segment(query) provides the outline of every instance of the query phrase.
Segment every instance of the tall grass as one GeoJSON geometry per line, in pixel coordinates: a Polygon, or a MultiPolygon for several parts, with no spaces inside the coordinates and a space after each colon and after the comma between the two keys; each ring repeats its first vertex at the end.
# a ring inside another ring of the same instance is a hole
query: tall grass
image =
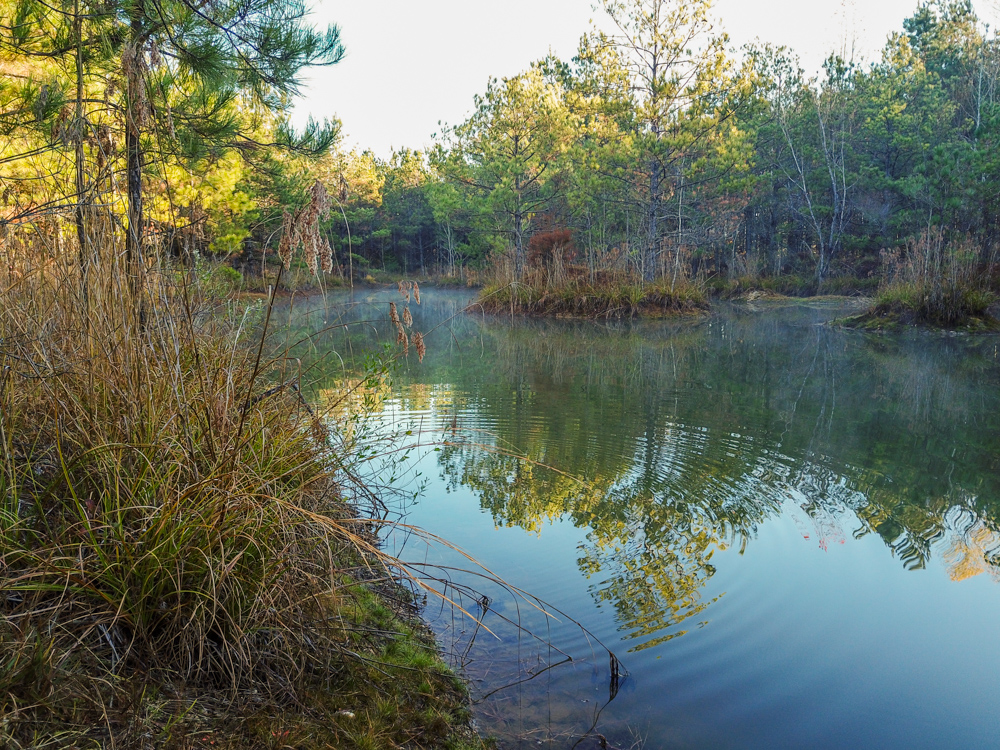
{"type": "Polygon", "coordinates": [[[602,318],[627,318],[700,312],[708,307],[703,280],[688,274],[689,264],[685,262],[674,262],[674,255],[663,254],[670,260],[663,275],[654,282],[645,281],[629,265],[615,264],[606,268],[590,270],[573,262],[569,253],[551,251],[541,263],[531,257],[520,276],[516,272],[512,254],[497,254],[484,280],[479,301],[487,311],[499,313],[508,312],[516,314],[602,318]]]}
{"type": "Polygon", "coordinates": [[[981,265],[979,251],[968,237],[950,242],[941,228],[931,228],[908,242],[904,250],[883,251],[882,258],[885,281],[879,290],[873,312],[877,316],[898,315],[907,321],[947,327],[968,325],[971,320],[984,318],[994,298],[986,283],[988,277],[981,265]]]}
{"type": "MultiPolygon", "coordinates": [[[[356,638],[370,626],[419,644],[412,627],[384,612],[373,615],[358,578],[389,580],[392,565],[355,509],[343,504],[335,473],[340,458],[326,438],[326,427],[299,397],[294,363],[269,353],[260,338],[261,309],[208,305],[186,275],[150,259],[129,265],[108,224],[84,254],[66,245],[67,231],[54,224],[9,233],[0,250],[0,746],[195,746],[192,732],[229,723],[231,729],[211,737],[220,747],[282,746],[272,729],[284,712],[314,717],[309,733],[315,746],[389,746],[407,737],[416,747],[443,735],[448,726],[400,722],[403,678],[383,638],[356,638]],[[397,713],[381,724],[341,710],[376,699],[392,701],[397,713]],[[200,707],[214,702],[223,719],[206,717],[200,707]],[[348,689],[352,706],[333,706],[348,689]],[[264,714],[264,720],[234,720],[264,714]]],[[[420,710],[458,711],[461,699],[452,679],[425,655],[410,665],[430,687],[420,710]]]]}

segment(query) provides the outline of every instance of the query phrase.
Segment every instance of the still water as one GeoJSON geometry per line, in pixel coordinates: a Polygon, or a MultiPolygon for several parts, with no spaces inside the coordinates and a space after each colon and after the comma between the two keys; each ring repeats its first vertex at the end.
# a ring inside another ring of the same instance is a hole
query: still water
{"type": "MultiPolygon", "coordinates": [[[[1000,339],[919,332],[888,336],[841,330],[823,323],[847,311],[838,304],[732,305],[699,320],[613,323],[487,317],[464,309],[471,295],[430,289],[411,308],[415,329],[429,334],[422,364],[412,349],[376,402],[381,428],[391,427],[419,446],[392,467],[379,466],[420,496],[400,495],[405,521],[459,546],[483,566],[475,575],[472,563],[447,546],[397,529],[386,543],[425,573],[450,580],[446,595],[483,620],[481,626],[431,596],[425,612],[456,664],[472,681],[478,727],[507,747],[786,748],[998,748],[1000,739],[1000,339]]],[[[320,331],[303,357],[316,363],[317,400],[336,392],[374,342],[395,340],[387,302],[404,303],[396,291],[300,301],[288,317],[297,329],[320,331]]]]}

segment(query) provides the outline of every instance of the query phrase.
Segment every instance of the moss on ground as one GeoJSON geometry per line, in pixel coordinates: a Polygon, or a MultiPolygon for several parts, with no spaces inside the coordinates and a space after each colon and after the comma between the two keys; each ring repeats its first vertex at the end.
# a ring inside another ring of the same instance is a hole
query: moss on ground
{"type": "Polygon", "coordinates": [[[267,678],[236,691],[205,684],[188,684],[163,671],[110,675],[83,660],[57,665],[49,661],[55,650],[36,632],[32,650],[13,653],[16,639],[7,631],[0,647],[6,660],[0,667],[0,746],[7,748],[145,748],[241,750],[247,749],[356,750],[399,747],[480,750],[494,746],[473,731],[466,685],[441,660],[435,642],[419,618],[406,590],[396,585],[355,582],[343,590],[342,599],[324,611],[338,622],[346,654],[324,674],[313,674],[283,695],[267,678]]]}

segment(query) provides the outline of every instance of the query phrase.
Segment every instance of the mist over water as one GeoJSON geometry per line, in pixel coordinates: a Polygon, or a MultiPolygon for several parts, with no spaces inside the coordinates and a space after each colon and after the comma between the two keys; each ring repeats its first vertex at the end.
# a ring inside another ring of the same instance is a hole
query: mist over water
{"type": "MultiPolygon", "coordinates": [[[[611,747],[688,748],[994,747],[1000,739],[1000,640],[995,637],[1000,615],[1000,365],[997,339],[921,332],[882,337],[823,325],[846,310],[831,303],[733,305],[698,321],[617,323],[504,319],[460,312],[470,296],[425,289],[421,306],[411,305],[415,330],[431,331],[423,364],[411,353],[380,402],[383,424],[414,430],[426,448],[414,452],[408,468],[427,484],[421,497],[406,506],[406,520],[462,547],[498,577],[555,607],[548,616],[487,579],[448,569],[458,603],[484,618],[482,626],[432,600],[425,614],[472,682],[479,728],[516,747],[598,747],[603,736],[611,747]],[[618,681],[604,643],[621,661],[618,681]]],[[[395,338],[386,311],[394,293],[358,295],[349,309],[339,297],[300,303],[290,318],[295,326],[319,330],[345,319],[367,319],[370,324],[321,333],[309,355],[319,359],[318,395],[351,374],[359,352],[377,340],[395,338]]],[[[388,539],[409,561],[468,569],[471,564],[450,550],[400,533],[388,539]]]]}

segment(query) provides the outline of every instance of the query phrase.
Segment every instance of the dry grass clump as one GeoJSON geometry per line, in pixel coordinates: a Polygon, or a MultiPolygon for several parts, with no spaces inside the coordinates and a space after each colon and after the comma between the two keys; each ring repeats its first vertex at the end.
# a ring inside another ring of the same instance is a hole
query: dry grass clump
{"type": "Polygon", "coordinates": [[[884,251],[882,255],[886,281],[879,290],[874,307],[863,317],[866,324],[883,320],[897,321],[901,323],[947,327],[991,327],[994,323],[986,312],[995,299],[986,284],[989,275],[981,265],[979,251],[968,238],[950,243],[941,228],[931,228],[909,242],[904,250],[884,251]]]}
{"type": "Polygon", "coordinates": [[[492,257],[478,301],[487,312],[528,315],[594,318],[627,318],[698,313],[708,309],[704,280],[691,275],[689,254],[683,249],[673,252],[666,250],[660,256],[660,266],[656,281],[645,281],[628,254],[620,250],[609,255],[601,267],[577,262],[577,252],[568,229],[539,233],[531,240],[524,267],[519,273],[512,250],[492,257]]]}
{"type": "Polygon", "coordinates": [[[644,284],[636,279],[615,279],[594,283],[577,278],[558,287],[549,286],[541,287],[525,283],[512,283],[501,286],[493,285],[485,286],[480,293],[479,302],[486,311],[495,313],[592,318],[626,318],[701,313],[709,307],[702,289],[694,284],[675,285],[672,290],[669,283],[644,284]]]}
{"type": "Polygon", "coordinates": [[[389,579],[393,561],[384,556],[353,510],[341,502],[334,471],[339,458],[325,438],[325,428],[298,395],[296,374],[282,357],[268,358],[251,310],[200,311],[195,290],[170,285],[181,276],[152,265],[128,268],[110,237],[90,257],[85,282],[75,252],[36,236],[28,243],[9,236],[1,247],[0,313],[0,747],[203,747],[286,747],[293,728],[296,747],[426,746],[442,741],[461,709],[461,692],[425,643],[421,654],[393,654],[390,645],[420,642],[401,614],[377,608],[360,577],[389,579]],[[449,723],[404,716],[421,690],[421,710],[452,718],[449,723]],[[390,720],[367,708],[376,699],[396,708],[390,720]]]}

